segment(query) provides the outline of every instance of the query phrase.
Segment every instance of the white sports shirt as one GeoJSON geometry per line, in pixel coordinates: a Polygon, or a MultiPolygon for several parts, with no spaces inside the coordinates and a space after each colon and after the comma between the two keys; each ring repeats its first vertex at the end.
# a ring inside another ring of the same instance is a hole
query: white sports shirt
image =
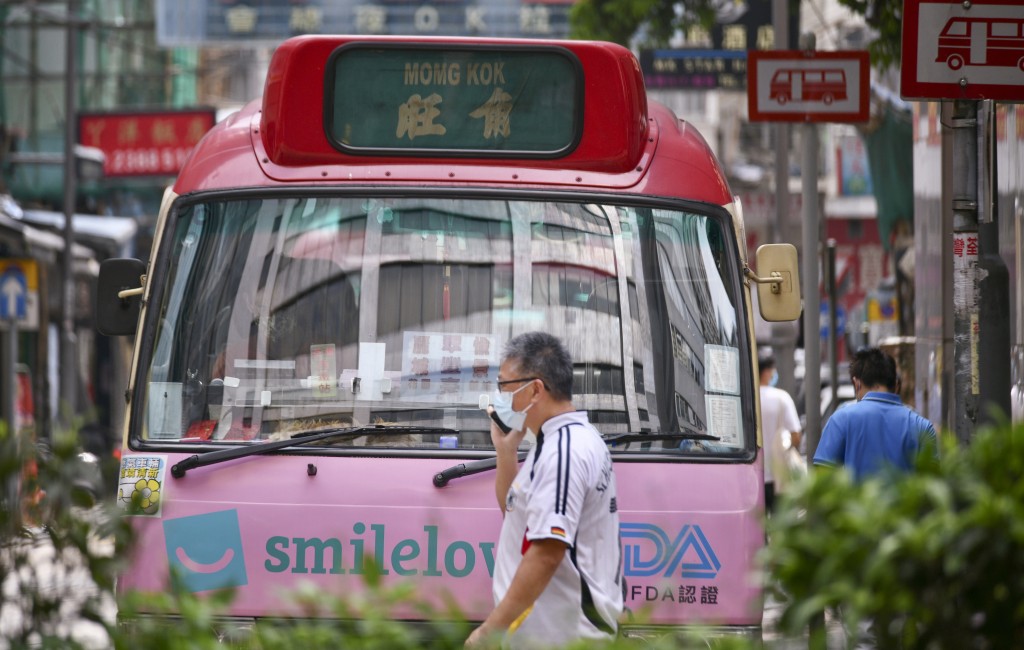
{"type": "Polygon", "coordinates": [[[768,386],[760,386],[760,401],[762,424],[763,445],[765,452],[764,474],[766,483],[774,483],[776,472],[784,467],[784,460],[783,455],[785,451],[781,437],[783,431],[798,432],[802,429],[794,402],[787,392],[779,388],[768,386]]]}
{"type": "Polygon", "coordinates": [[[567,544],[565,556],[550,582],[527,615],[507,637],[509,647],[558,647],[580,638],[604,639],[614,636],[623,606],[621,560],[615,479],[607,446],[582,411],[557,415],[545,422],[534,446],[525,460],[508,493],[505,516],[498,545],[493,587],[496,604],[503,598],[530,542],[541,539],[559,539],[567,544]]]}

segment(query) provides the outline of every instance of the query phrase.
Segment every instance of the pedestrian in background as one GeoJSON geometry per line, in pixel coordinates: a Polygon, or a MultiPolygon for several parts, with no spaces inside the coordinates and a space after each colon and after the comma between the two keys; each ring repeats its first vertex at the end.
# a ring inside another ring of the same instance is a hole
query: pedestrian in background
{"type": "Polygon", "coordinates": [[[828,419],[813,459],[815,466],[848,466],[856,479],[863,479],[887,467],[909,470],[913,468],[916,456],[923,445],[936,445],[936,431],[930,422],[903,404],[898,394],[899,386],[898,372],[894,358],[875,346],[855,352],[848,368],[858,402],[837,411],[828,419]]]}
{"type": "Polygon", "coordinates": [[[506,344],[498,375],[498,394],[492,403],[497,417],[509,430],[507,434],[496,424],[491,425],[491,437],[497,453],[495,491],[504,518],[497,549],[493,586],[496,607],[466,641],[471,647],[504,633],[503,648],[559,647],[581,639],[607,640],[614,637],[623,607],[623,594],[615,477],[608,448],[583,411],[576,411],[572,403],[573,366],[570,355],[558,339],[542,332],[519,335],[506,344]],[[518,448],[528,430],[536,433],[536,440],[520,469],[518,462],[518,448]]]}
{"type": "Polygon", "coordinates": [[[789,393],[777,387],[778,374],[774,357],[770,354],[762,354],[758,360],[760,380],[760,402],[764,457],[765,507],[766,513],[770,514],[774,509],[775,496],[791,469],[788,456],[798,452],[801,435],[801,427],[795,403],[789,393]]]}

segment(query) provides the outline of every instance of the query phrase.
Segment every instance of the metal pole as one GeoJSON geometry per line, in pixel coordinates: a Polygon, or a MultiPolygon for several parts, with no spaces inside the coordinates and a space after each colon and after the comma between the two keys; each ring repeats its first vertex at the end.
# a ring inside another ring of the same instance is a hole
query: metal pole
{"type": "Polygon", "coordinates": [[[818,205],[818,136],[816,124],[808,123],[803,126],[802,138],[803,142],[802,160],[803,234],[802,240],[803,256],[801,275],[804,280],[803,295],[804,344],[805,372],[804,378],[805,412],[806,417],[804,435],[807,441],[806,446],[807,458],[813,458],[820,436],[820,376],[821,372],[819,266],[818,260],[820,240],[818,205]]]}
{"type": "Polygon", "coordinates": [[[1009,285],[1009,271],[999,251],[998,195],[995,120],[995,110],[992,100],[980,102],[978,114],[978,159],[979,163],[978,210],[979,232],[978,285],[979,309],[979,366],[985,369],[979,376],[980,405],[979,424],[996,425],[1001,417],[1011,418],[1011,335],[1009,285]]]}
{"type": "Polygon", "coordinates": [[[5,320],[3,332],[2,374],[3,380],[3,385],[7,387],[2,396],[3,419],[6,424],[6,434],[12,441],[17,432],[16,403],[16,393],[17,381],[16,368],[18,347],[17,342],[17,322],[15,318],[5,320]]]}
{"type": "MultiPolygon", "coordinates": [[[[819,267],[820,223],[818,208],[818,150],[819,146],[817,127],[814,123],[806,123],[802,131],[802,213],[803,227],[802,238],[803,256],[801,274],[804,283],[803,288],[804,353],[805,363],[804,385],[805,403],[805,436],[807,458],[813,459],[820,437],[820,376],[821,372],[819,267]]],[[[815,50],[816,42],[813,34],[805,34],[801,39],[801,49],[811,51],[815,50]]]]}
{"type": "Polygon", "coordinates": [[[829,305],[829,312],[828,316],[829,324],[828,333],[829,331],[827,355],[830,373],[831,404],[833,409],[837,403],[839,378],[838,378],[838,304],[836,269],[836,251],[837,243],[835,239],[829,238],[826,242],[827,268],[827,286],[829,305]]]}
{"type": "MultiPolygon", "coordinates": [[[[1,368],[0,369],[7,390],[3,391],[2,401],[3,417],[6,428],[6,439],[9,444],[8,449],[20,452],[21,446],[17,430],[16,405],[16,387],[17,377],[16,373],[17,351],[17,322],[14,317],[6,320],[2,336],[3,340],[1,368]]],[[[3,487],[4,492],[2,501],[7,509],[12,522],[16,524],[20,522],[20,475],[12,471],[3,487]]]]}
{"type": "MultiPolygon", "coordinates": [[[[775,216],[770,233],[773,243],[786,241],[788,230],[786,225],[789,220],[790,197],[789,188],[790,125],[781,121],[773,126],[776,134],[774,167],[775,187],[775,216]]],[[[771,324],[772,344],[779,373],[779,387],[796,397],[794,350],[796,346],[797,329],[793,323],[776,323],[771,324]]],[[[788,49],[789,39],[789,15],[788,0],[772,0],[772,18],[775,49],[788,49]]]]}
{"type": "Polygon", "coordinates": [[[74,241],[73,220],[76,204],[76,162],[74,153],[76,136],[76,104],[77,0],[67,0],[65,76],[64,190],[63,201],[65,223],[64,228],[64,255],[62,267],[62,335],[60,350],[61,358],[60,369],[61,401],[65,402],[67,411],[61,420],[68,425],[77,408],[77,360],[74,321],[75,294],[74,277],[74,241]]]}
{"type": "Polygon", "coordinates": [[[953,264],[954,423],[953,427],[958,440],[968,443],[978,421],[978,409],[980,389],[978,348],[980,327],[977,269],[979,248],[978,235],[978,101],[955,100],[953,104],[951,123],[952,135],[952,178],[953,240],[952,244],[953,264]]]}

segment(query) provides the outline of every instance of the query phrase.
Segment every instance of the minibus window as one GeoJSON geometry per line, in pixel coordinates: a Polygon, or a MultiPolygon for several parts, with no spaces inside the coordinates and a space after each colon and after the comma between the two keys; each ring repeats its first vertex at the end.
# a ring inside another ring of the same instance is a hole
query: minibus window
{"type": "Polygon", "coordinates": [[[142,345],[141,423],[135,439],[152,444],[247,444],[336,427],[382,425],[419,427],[404,435],[341,436],[316,443],[339,451],[370,447],[397,454],[405,450],[490,449],[489,420],[481,409],[493,393],[503,343],[518,332],[543,328],[566,340],[574,357],[574,401],[606,435],[694,433],[616,445],[616,453],[733,455],[754,450],[752,378],[743,374],[740,286],[727,219],[677,209],[541,200],[320,196],[183,202],[175,212],[166,272],[155,277],[156,336],[142,345]],[[455,437],[432,431],[457,430],[455,437]]]}

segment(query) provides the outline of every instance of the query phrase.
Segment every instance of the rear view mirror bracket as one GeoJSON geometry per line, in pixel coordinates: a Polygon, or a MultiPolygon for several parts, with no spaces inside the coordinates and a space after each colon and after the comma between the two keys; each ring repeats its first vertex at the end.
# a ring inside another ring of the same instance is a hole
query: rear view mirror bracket
{"type": "Polygon", "coordinates": [[[744,274],[747,280],[756,283],[759,309],[762,317],[768,322],[791,321],[799,318],[802,309],[798,269],[797,250],[792,244],[765,244],[756,250],[756,262],[759,275],[755,273],[748,267],[744,267],[744,274]]]}
{"type": "Polygon", "coordinates": [[[146,264],[140,260],[127,258],[107,259],[101,263],[96,295],[95,315],[97,331],[106,335],[128,335],[135,334],[141,310],[146,276],[146,264]]]}

